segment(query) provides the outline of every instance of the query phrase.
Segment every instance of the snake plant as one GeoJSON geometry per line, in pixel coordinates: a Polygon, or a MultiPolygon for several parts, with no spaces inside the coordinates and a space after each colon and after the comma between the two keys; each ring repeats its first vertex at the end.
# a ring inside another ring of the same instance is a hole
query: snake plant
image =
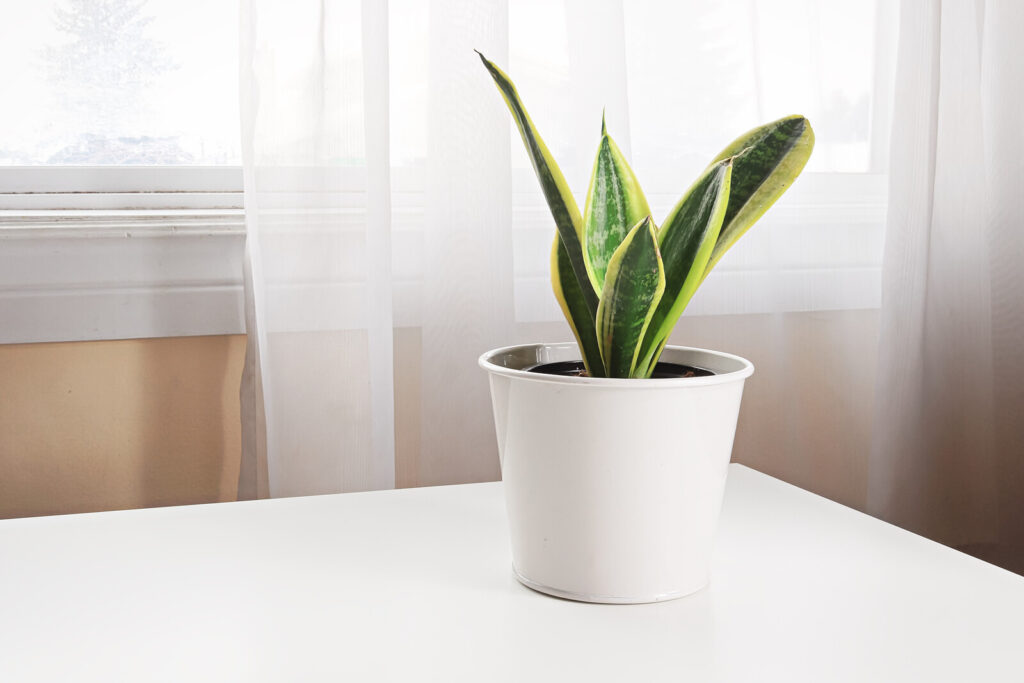
{"type": "Polygon", "coordinates": [[[551,276],[554,293],[579,345],[587,373],[592,377],[650,378],[673,328],[698,287],[730,247],[764,214],[801,172],[813,149],[814,135],[807,118],[792,115],[750,130],[728,145],[689,188],[659,227],[655,224],[636,175],[602,122],[601,136],[582,216],[564,177],[529,116],[510,78],[480,53],[481,60],[500,91],[519,130],[558,230],[551,251],[551,276]]]}

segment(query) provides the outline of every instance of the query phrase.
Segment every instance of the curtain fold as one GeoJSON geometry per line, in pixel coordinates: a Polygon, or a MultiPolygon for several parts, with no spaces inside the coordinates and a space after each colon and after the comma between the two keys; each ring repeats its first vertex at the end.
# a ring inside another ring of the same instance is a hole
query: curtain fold
{"type": "Polygon", "coordinates": [[[510,343],[513,320],[512,241],[512,195],[510,165],[510,132],[500,98],[495,96],[493,85],[480,77],[482,67],[474,49],[504,63],[508,57],[508,5],[506,0],[433,0],[430,4],[427,56],[430,77],[426,116],[428,127],[423,233],[421,307],[421,442],[416,474],[421,485],[498,480],[500,476],[495,449],[489,445],[495,441],[488,387],[474,361],[485,350],[510,343]]]}
{"type": "Polygon", "coordinates": [[[386,488],[394,486],[394,423],[391,290],[390,201],[388,151],[388,52],[386,3],[349,1],[282,3],[271,0],[247,0],[242,11],[241,102],[249,275],[247,328],[253,360],[246,368],[243,386],[261,385],[265,430],[252,426],[259,413],[246,405],[246,433],[255,434],[243,456],[243,481],[260,480],[265,461],[267,488],[256,487],[257,494],[284,496],[386,488]]]}
{"type": "MultiPolygon", "coordinates": [[[[238,489],[238,500],[250,500],[270,497],[267,456],[266,417],[260,352],[262,327],[257,324],[257,289],[262,282],[262,271],[255,277],[253,270],[261,268],[261,260],[255,252],[258,248],[257,234],[258,213],[246,214],[247,234],[243,265],[245,313],[247,340],[240,390],[241,450],[238,489]]],[[[241,128],[242,148],[252,150],[254,134],[254,117],[251,112],[258,100],[258,89],[253,68],[254,19],[252,6],[244,1],[240,6],[239,64],[241,128]]],[[[243,170],[247,206],[254,186],[254,167],[252,163],[245,163],[243,170]]]]}
{"type": "Polygon", "coordinates": [[[882,316],[873,446],[869,466],[867,511],[908,529],[999,561],[1024,548],[1024,498],[1021,494],[1024,453],[1024,367],[1018,354],[1024,331],[1024,278],[1019,267],[1023,254],[1024,198],[1020,194],[1024,148],[1019,127],[1024,111],[1022,52],[1012,43],[1024,28],[1024,8],[1016,2],[935,2],[903,3],[893,119],[888,222],[884,261],[882,316]]]}
{"type": "Polygon", "coordinates": [[[991,253],[990,285],[992,293],[992,347],[994,374],[994,439],[997,446],[995,461],[1000,483],[998,494],[998,543],[989,556],[1020,573],[1024,573],[1024,355],[1021,350],[1024,333],[1024,281],[1021,266],[1024,261],[1024,198],[1021,191],[1024,174],[1024,96],[1020,90],[1024,79],[1024,58],[1021,51],[1020,37],[1024,31],[1024,7],[1021,3],[1006,0],[986,4],[984,16],[985,40],[982,51],[982,101],[985,150],[990,207],[988,239],[991,253]]]}
{"type": "Polygon", "coordinates": [[[379,86],[380,79],[389,80],[389,13],[387,0],[362,0],[362,47],[366,174],[366,293],[368,310],[367,329],[367,349],[370,381],[371,469],[370,483],[375,489],[393,486],[395,478],[395,442],[393,310],[392,279],[390,148],[390,88],[379,86]]]}

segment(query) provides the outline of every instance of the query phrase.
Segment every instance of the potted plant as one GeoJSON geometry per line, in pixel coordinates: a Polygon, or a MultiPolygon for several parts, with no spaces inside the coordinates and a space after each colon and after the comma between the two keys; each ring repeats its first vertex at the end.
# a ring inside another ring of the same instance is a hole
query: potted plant
{"type": "Polygon", "coordinates": [[[507,74],[479,55],[506,102],[523,139],[557,227],[551,255],[551,278],[554,292],[577,343],[519,345],[489,351],[478,362],[489,374],[516,576],[524,585],[556,596],[592,602],[635,603],[674,599],[698,590],[708,583],[710,560],[744,382],[754,372],[751,362],[727,353],[666,345],[670,332],[694,293],[725,252],[760,218],[801,172],[813,149],[814,133],[804,116],[790,116],[753,129],[729,144],[685,193],[660,226],[656,225],[636,177],[604,125],[582,216],[562,174],[534,126],[507,74]]]}

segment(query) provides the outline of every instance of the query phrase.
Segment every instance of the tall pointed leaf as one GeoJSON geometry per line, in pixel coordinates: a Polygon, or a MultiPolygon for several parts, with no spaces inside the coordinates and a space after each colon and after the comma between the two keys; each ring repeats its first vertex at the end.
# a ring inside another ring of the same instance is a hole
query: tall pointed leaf
{"type": "Polygon", "coordinates": [[[712,163],[733,157],[734,163],[729,203],[718,239],[705,271],[704,278],[734,243],[755,223],[792,183],[806,165],[814,146],[814,134],[808,119],[795,114],[758,127],[737,138],[718,155],[712,163]]]}
{"type": "Polygon", "coordinates": [[[594,318],[590,315],[560,236],[556,234],[552,245],[551,262],[551,279],[555,296],[571,328],[581,352],[588,374],[593,377],[604,377],[604,369],[597,338],[594,318]]]}
{"type": "Polygon", "coordinates": [[[608,133],[602,117],[601,139],[594,164],[584,212],[584,229],[586,252],[595,286],[599,292],[603,286],[606,272],[611,256],[633,226],[650,214],[649,206],[636,177],[619,148],[608,133]]]}
{"type": "Polygon", "coordinates": [[[665,278],[661,256],[659,252],[657,234],[652,220],[647,216],[630,231],[612,256],[607,270],[596,321],[598,341],[607,377],[632,378],[644,335],[665,288],[665,278]]]}
{"type": "Polygon", "coordinates": [[[579,210],[562,173],[536,129],[520,99],[514,84],[504,72],[478,52],[481,60],[499,89],[517,125],[548,204],[588,309],[592,316],[596,314],[598,298],[583,250],[583,225],[579,210]]]}
{"type": "Polygon", "coordinates": [[[658,239],[665,270],[666,285],[664,293],[646,332],[637,369],[639,376],[649,377],[673,328],[703,279],[706,267],[720,232],[730,195],[730,183],[733,172],[733,160],[727,159],[711,166],[687,191],[666,219],[659,233],[658,239]]]}

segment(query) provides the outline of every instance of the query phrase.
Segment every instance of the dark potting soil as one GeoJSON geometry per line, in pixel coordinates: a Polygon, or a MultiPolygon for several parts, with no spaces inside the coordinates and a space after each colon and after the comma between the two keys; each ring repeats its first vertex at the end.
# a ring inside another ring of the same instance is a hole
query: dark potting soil
{"type": "MultiPolygon", "coordinates": [[[[711,376],[716,374],[709,370],[685,365],[663,362],[658,362],[650,379],[667,379],[711,376]]],[[[583,377],[588,376],[583,361],[564,361],[537,365],[525,369],[530,372],[554,375],[583,377]]]]}

